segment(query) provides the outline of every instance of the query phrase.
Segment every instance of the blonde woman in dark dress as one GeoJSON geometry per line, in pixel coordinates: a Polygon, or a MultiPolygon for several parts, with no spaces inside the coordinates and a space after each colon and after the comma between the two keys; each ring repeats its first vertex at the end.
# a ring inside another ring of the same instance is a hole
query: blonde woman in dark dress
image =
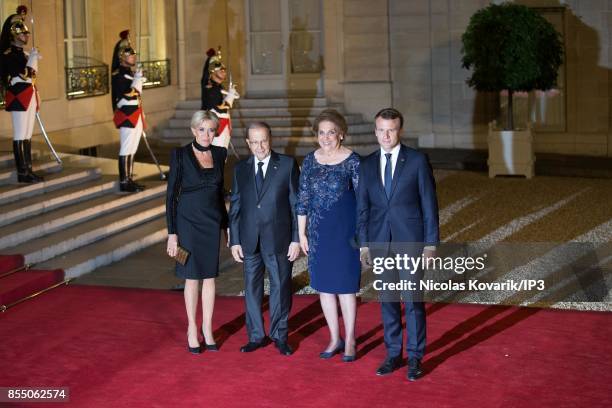
{"type": "Polygon", "coordinates": [[[225,148],[211,145],[217,133],[218,121],[214,113],[207,111],[196,111],[191,120],[191,130],[195,139],[187,145],[172,151],[168,181],[166,211],[168,230],[167,254],[175,257],[179,245],[190,253],[185,265],[176,262],[176,276],[185,279],[184,295],[188,324],[187,332],[188,350],[197,355],[201,352],[196,315],[198,301],[199,281],[203,281],[201,294],[203,316],[202,333],[206,350],[217,351],[212,331],[212,319],[215,296],[215,280],[219,272],[219,256],[221,233],[225,234],[228,223],[228,217],[223,196],[223,170],[227,152],[225,148]]]}

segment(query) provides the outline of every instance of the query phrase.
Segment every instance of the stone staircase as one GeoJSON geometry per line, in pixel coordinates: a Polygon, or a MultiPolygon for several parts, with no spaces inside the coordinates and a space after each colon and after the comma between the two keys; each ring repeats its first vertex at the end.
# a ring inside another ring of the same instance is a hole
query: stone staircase
{"type": "MultiPolygon", "coordinates": [[[[326,108],[334,108],[344,115],[349,126],[348,133],[343,144],[360,154],[369,154],[378,147],[374,134],[374,124],[366,121],[360,114],[347,113],[341,104],[330,104],[325,97],[265,98],[243,98],[237,101],[235,107],[232,111],[232,142],[236,150],[241,156],[248,155],[249,151],[245,141],[245,133],[248,123],[255,120],[265,121],[271,126],[273,135],[272,146],[275,151],[296,156],[303,156],[318,147],[317,141],[311,130],[312,124],[317,115],[326,108]]],[[[200,100],[189,100],[178,103],[174,117],[170,119],[166,127],[160,129],[155,133],[161,142],[175,145],[187,143],[193,139],[190,130],[190,119],[194,111],[200,108],[200,100]]],[[[403,142],[416,147],[416,139],[407,139],[403,142]]]]}
{"type": "Polygon", "coordinates": [[[135,171],[137,178],[148,187],[143,192],[132,194],[119,193],[116,179],[116,160],[92,158],[84,156],[62,154],[63,166],[56,165],[49,157],[39,153],[35,155],[34,168],[45,175],[45,181],[37,184],[17,184],[12,154],[0,154],[0,254],[22,254],[26,264],[34,264],[37,269],[54,270],[64,270],[66,278],[73,278],[90,272],[100,266],[114,262],[139,250],[164,240],[166,236],[165,213],[165,199],[166,183],[154,178],[157,171],[155,166],[137,163],[135,171]]]}

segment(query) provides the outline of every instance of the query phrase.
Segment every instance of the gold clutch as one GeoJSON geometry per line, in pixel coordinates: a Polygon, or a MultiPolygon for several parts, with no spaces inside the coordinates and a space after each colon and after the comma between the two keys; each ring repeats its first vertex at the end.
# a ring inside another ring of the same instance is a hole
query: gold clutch
{"type": "Polygon", "coordinates": [[[173,258],[179,263],[184,266],[185,265],[190,254],[190,252],[178,245],[177,249],[177,253],[173,258]]]}

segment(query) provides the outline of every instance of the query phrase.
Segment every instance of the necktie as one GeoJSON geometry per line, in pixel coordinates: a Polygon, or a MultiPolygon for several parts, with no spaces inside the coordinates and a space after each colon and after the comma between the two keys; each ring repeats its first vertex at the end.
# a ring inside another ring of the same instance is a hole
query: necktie
{"type": "Polygon", "coordinates": [[[384,176],[384,186],[386,195],[388,199],[389,199],[391,195],[392,185],[392,170],[391,153],[387,153],[385,154],[386,158],[386,162],[384,176]]]}
{"type": "Polygon", "coordinates": [[[264,163],[260,161],[259,161],[257,165],[258,165],[258,169],[256,175],[256,184],[257,192],[258,196],[260,196],[262,191],[264,181],[263,168],[264,163]]]}

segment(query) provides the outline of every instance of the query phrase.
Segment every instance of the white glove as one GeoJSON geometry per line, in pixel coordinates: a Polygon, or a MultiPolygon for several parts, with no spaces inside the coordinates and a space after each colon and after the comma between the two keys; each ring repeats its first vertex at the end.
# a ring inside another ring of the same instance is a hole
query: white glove
{"type": "Polygon", "coordinates": [[[131,87],[136,90],[140,93],[142,93],[142,90],[144,82],[146,82],[147,79],[143,76],[143,73],[141,69],[140,69],[135,72],[132,82],[131,87]]]}
{"type": "Polygon", "coordinates": [[[36,72],[38,69],[38,60],[43,58],[42,57],[37,50],[37,48],[32,48],[29,54],[28,60],[26,65],[36,72]]]}
{"type": "Polygon", "coordinates": [[[226,95],[223,100],[223,101],[229,105],[231,108],[233,105],[233,103],[235,99],[239,99],[241,97],[240,96],[236,89],[234,85],[232,85],[228,91],[221,91],[226,95]]]}

